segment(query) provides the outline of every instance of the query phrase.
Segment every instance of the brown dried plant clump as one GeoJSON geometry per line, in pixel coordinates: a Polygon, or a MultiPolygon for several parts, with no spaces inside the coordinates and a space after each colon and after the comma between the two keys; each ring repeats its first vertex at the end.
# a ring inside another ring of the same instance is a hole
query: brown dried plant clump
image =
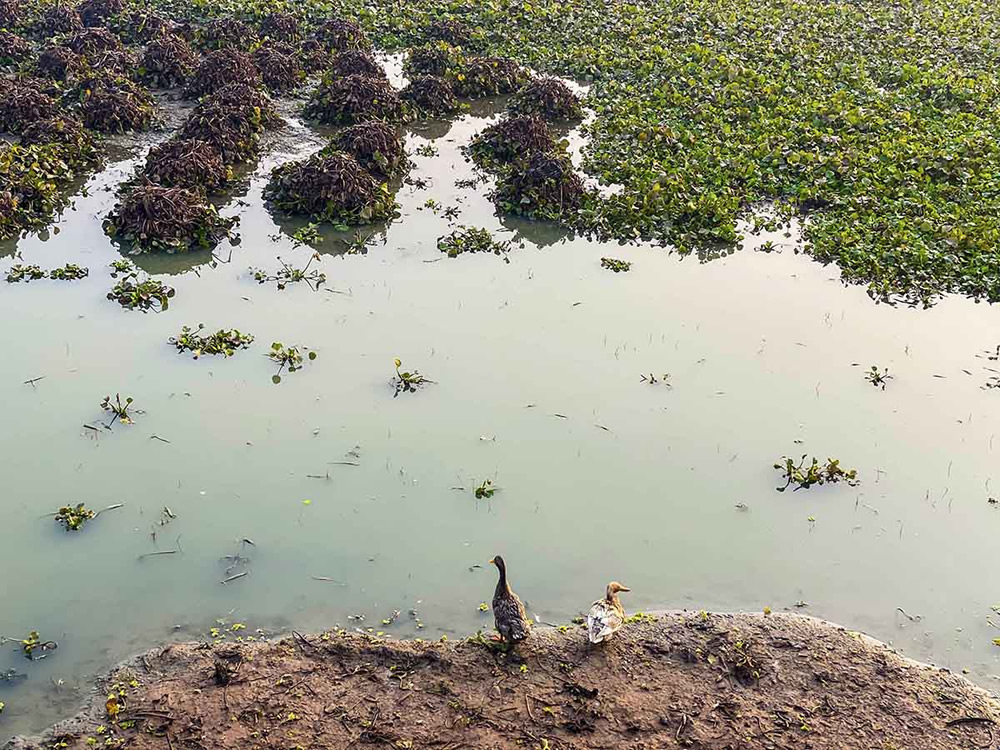
{"type": "Polygon", "coordinates": [[[61,34],[66,34],[78,32],[84,27],[79,14],[74,7],[60,3],[56,3],[47,6],[40,16],[34,29],[35,33],[42,38],[49,38],[61,34]]]}
{"type": "Polygon", "coordinates": [[[388,217],[395,208],[395,204],[384,185],[378,184],[372,177],[351,155],[320,152],[304,160],[283,165],[274,170],[263,196],[276,209],[291,214],[308,216],[317,220],[341,223],[360,224],[388,217]]]}
{"type": "Polygon", "coordinates": [[[425,115],[436,116],[450,114],[456,112],[460,107],[452,83],[442,77],[426,75],[415,78],[400,92],[401,98],[413,106],[416,110],[425,115]]]}
{"type": "Polygon", "coordinates": [[[233,108],[243,113],[246,118],[266,129],[275,129],[280,127],[285,123],[275,109],[273,101],[266,91],[249,83],[237,82],[224,85],[203,98],[201,104],[208,105],[218,105],[233,108]]]}
{"type": "Polygon", "coordinates": [[[352,75],[341,78],[325,79],[313,94],[304,111],[306,117],[327,124],[352,124],[374,119],[397,122],[406,119],[406,111],[397,91],[385,79],[369,76],[352,75]]]}
{"type": "Polygon", "coordinates": [[[12,29],[18,27],[22,21],[21,5],[20,0],[0,0],[0,28],[12,29]]]}
{"type": "Polygon", "coordinates": [[[300,38],[299,23],[297,18],[291,13],[280,11],[274,11],[265,15],[261,23],[261,34],[272,40],[288,42],[295,42],[300,38]]]}
{"type": "Polygon", "coordinates": [[[508,164],[519,159],[525,159],[537,152],[550,152],[555,148],[556,143],[545,121],[539,117],[531,115],[503,119],[486,128],[473,139],[467,150],[479,166],[492,166],[496,164],[508,164]]]}
{"type": "Polygon", "coordinates": [[[458,69],[462,62],[462,55],[460,50],[444,42],[437,42],[427,45],[415,47],[410,50],[404,63],[404,72],[411,77],[422,75],[444,76],[450,72],[458,69]]]}
{"type": "Polygon", "coordinates": [[[189,84],[187,91],[189,96],[197,97],[213,91],[227,84],[236,83],[255,84],[259,85],[261,81],[260,75],[249,54],[235,49],[220,49],[209,53],[203,58],[189,84]]]}
{"type": "Polygon", "coordinates": [[[99,27],[85,29],[69,37],[64,44],[75,53],[88,56],[96,53],[121,49],[122,45],[117,36],[106,28],[99,27]]]}
{"type": "Polygon", "coordinates": [[[564,82],[552,77],[534,78],[517,91],[510,101],[510,110],[516,114],[537,115],[550,120],[569,121],[582,119],[584,113],[580,99],[564,82]]]}
{"type": "Polygon", "coordinates": [[[0,132],[20,133],[29,125],[39,120],[53,117],[59,112],[59,107],[55,100],[32,82],[19,79],[0,79],[0,132]]]}
{"type": "Polygon", "coordinates": [[[182,85],[187,82],[193,73],[197,64],[197,57],[187,41],[179,35],[170,33],[162,33],[149,42],[143,54],[140,70],[143,79],[158,87],[171,88],[182,85]]]}
{"type": "MultiPolygon", "coordinates": [[[[182,128],[180,137],[184,139],[205,141],[217,149],[225,165],[232,165],[252,158],[259,150],[260,134],[265,128],[261,111],[258,107],[231,102],[214,97],[208,97],[196,107],[182,128]]],[[[239,84],[231,84],[235,88],[239,84]]]]}
{"type": "Polygon", "coordinates": [[[204,48],[217,50],[226,48],[242,50],[252,49],[257,43],[258,39],[255,31],[242,21],[230,16],[210,20],[198,31],[197,36],[198,43],[204,48]]]}
{"type": "Polygon", "coordinates": [[[154,119],[154,102],[148,91],[125,78],[119,77],[95,78],[83,86],[83,99],[81,103],[81,112],[85,126],[98,132],[119,133],[148,129],[152,124],[154,119]]]}
{"type": "Polygon", "coordinates": [[[346,128],[337,135],[336,144],[339,150],[352,156],[373,175],[381,179],[387,179],[396,175],[405,167],[407,160],[403,144],[395,128],[383,122],[367,122],[346,128]]]}
{"type": "Polygon", "coordinates": [[[386,78],[386,73],[382,66],[374,59],[370,53],[360,50],[347,50],[333,55],[324,78],[329,79],[351,75],[359,75],[386,78]]]}
{"type": "Polygon", "coordinates": [[[322,71],[327,68],[330,58],[330,53],[325,44],[321,41],[317,39],[306,39],[301,44],[298,51],[298,57],[304,69],[308,72],[312,73],[322,71]]]}
{"type": "Polygon", "coordinates": [[[137,187],[127,195],[108,218],[105,225],[108,233],[139,251],[181,252],[194,249],[211,249],[228,236],[235,220],[221,218],[214,207],[196,193],[182,188],[146,185],[137,187]]]}
{"type": "Polygon", "coordinates": [[[559,220],[580,207],[585,191],[582,180],[574,170],[571,162],[565,155],[536,152],[526,160],[515,163],[505,174],[491,197],[496,205],[505,212],[537,219],[559,220]]]}
{"type": "Polygon", "coordinates": [[[461,96],[469,98],[479,98],[512,93],[527,81],[528,74],[519,64],[509,58],[499,57],[477,57],[466,60],[453,74],[456,92],[461,96]]]}
{"type": "Polygon", "coordinates": [[[9,66],[14,66],[24,61],[30,56],[32,49],[30,42],[22,37],[12,32],[4,30],[0,30],[0,69],[9,66]]]}
{"type": "Polygon", "coordinates": [[[171,139],[153,148],[149,153],[140,176],[151,183],[165,187],[181,187],[192,191],[209,193],[219,190],[231,180],[232,172],[225,164],[219,151],[215,146],[205,141],[184,139],[171,139]]]}
{"type": "Polygon", "coordinates": [[[120,14],[125,8],[123,0],[84,0],[76,7],[82,22],[87,27],[105,26],[108,20],[120,14]]]}
{"type": "Polygon", "coordinates": [[[371,44],[362,28],[356,22],[336,17],[328,20],[321,25],[317,34],[318,38],[325,43],[328,49],[337,51],[356,50],[371,51],[371,44]]]}
{"type": "Polygon", "coordinates": [[[253,57],[254,64],[259,72],[265,86],[272,91],[280,92],[291,90],[300,84],[304,80],[305,75],[294,53],[289,53],[276,45],[266,45],[257,49],[253,57]]]}
{"type": "Polygon", "coordinates": [[[155,11],[145,9],[132,11],[121,21],[115,27],[121,39],[136,43],[148,43],[162,34],[176,34],[181,36],[182,25],[174,22],[155,11]]]}
{"type": "Polygon", "coordinates": [[[36,64],[36,69],[39,74],[56,81],[63,81],[80,70],[83,64],[82,58],[71,50],[62,46],[54,46],[46,49],[41,52],[36,64]]]}

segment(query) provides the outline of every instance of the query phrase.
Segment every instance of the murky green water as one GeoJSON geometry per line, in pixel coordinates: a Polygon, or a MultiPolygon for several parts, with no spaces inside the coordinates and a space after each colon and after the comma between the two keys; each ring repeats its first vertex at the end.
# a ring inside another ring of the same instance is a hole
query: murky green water
{"type": "Polygon", "coordinates": [[[370,626],[400,636],[463,635],[492,623],[477,607],[491,595],[495,575],[485,560],[502,551],[515,587],[542,620],[565,621],[584,609],[612,577],[631,585],[627,608],[782,609],[807,601],[805,610],[893,642],[911,656],[962,669],[990,688],[997,665],[990,605],[999,601],[990,578],[1000,511],[987,501],[999,453],[1000,392],[982,389],[993,363],[976,355],[1000,342],[1000,311],[953,298],[928,311],[880,307],[774,235],[782,253],[743,252],[706,264],[655,248],[602,246],[542,226],[495,218],[484,187],[459,190],[453,182],[472,175],[458,148],[488,121],[470,115],[453,124],[410,132],[410,152],[433,136],[438,156],[416,156],[413,177],[428,179],[429,188],[402,187],[402,218],[374,237],[366,255],[346,256],[333,236],[321,247],[329,290],[259,286],[248,277],[247,266],[277,267],[276,255],[303,265],[311,250],[296,249],[260,203],[269,169],[322,143],[300,124],[273,144],[248,186],[223,212],[240,215],[241,244],[203,255],[139,259],[143,268],[168,277],[178,294],[164,314],[129,313],[106,299],[109,262],[119,256],[99,225],[115,201],[111,187],[130,173],[140,153],[96,176],[47,239],[27,238],[15,247],[24,262],[51,267],[74,261],[92,269],[83,282],[0,285],[0,396],[4,405],[0,634],[20,637],[34,628],[61,646],[45,660],[29,664],[10,643],[0,651],[0,671],[13,667],[29,679],[0,687],[0,737],[37,729],[73,710],[97,673],[118,659],[167,639],[205,637],[217,618],[271,631],[370,626]],[[779,494],[775,459],[806,452],[859,468],[862,484],[779,494]],[[252,332],[257,344],[229,360],[191,359],[172,350],[166,338],[198,322],[252,332]],[[506,264],[496,256],[445,258],[435,240],[459,223],[484,226],[523,243],[506,264]],[[320,358],[275,386],[265,353],[271,340],[315,348],[320,358]],[[116,392],[133,397],[143,412],[133,426],[93,433],[102,396],[116,392]],[[77,501],[96,508],[125,503],[70,536],[43,514],[77,501]],[[393,357],[438,382],[420,392],[392,398],[393,357]],[[888,366],[895,377],[883,393],[862,379],[869,365],[888,366]],[[634,261],[631,273],[613,274],[599,268],[603,254],[634,261]],[[489,501],[475,501],[471,488],[488,477],[502,489],[489,501]],[[423,206],[428,197],[461,211],[457,222],[423,206]],[[639,382],[642,373],[669,374],[672,388],[639,382]],[[245,569],[250,574],[223,586],[219,581],[245,569]],[[397,610],[403,614],[391,627],[378,624],[397,610]],[[164,505],[178,517],[161,527],[164,505]],[[139,558],[169,548],[178,554],[139,558]],[[232,554],[250,559],[233,569],[232,554]]]}

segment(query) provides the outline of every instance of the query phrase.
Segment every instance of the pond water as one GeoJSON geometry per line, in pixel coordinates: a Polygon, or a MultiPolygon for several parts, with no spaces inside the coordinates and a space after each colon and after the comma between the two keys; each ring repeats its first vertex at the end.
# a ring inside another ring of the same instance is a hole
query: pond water
{"type": "Polygon", "coordinates": [[[981,354],[1000,343],[1000,310],[954,298],[926,311],[873,305],[861,288],[842,286],[837,271],[794,252],[794,238],[765,234],[730,256],[703,263],[653,247],[604,245],[569,236],[553,227],[496,217],[485,185],[459,189],[454,182],[476,176],[459,149],[491,119],[481,113],[409,130],[408,151],[432,142],[438,154],[415,155],[412,176],[428,183],[400,188],[401,218],[371,235],[365,254],[345,255],[342,239],[331,235],[319,247],[327,289],[256,284],[248,266],[304,265],[312,249],[297,247],[261,203],[269,169],[321,146],[323,137],[297,122],[272,143],[241,193],[222,212],[240,217],[241,243],[204,254],[138,258],[139,265],[177,288],[167,312],[128,312],[106,298],[109,262],[121,256],[99,226],[141,150],[92,178],[52,231],[0,249],[2,271],[16,259],[50,268],[72,261],[92,269],[84,281],[0,284],[0,396],[4,405],[0,634],[21,638],[31,629],[60,644],[46,659],[28,663],[10,642],[0,650],[0,666],[29,676],[0,686],[0,741],[72,713],[99,673],[119,659],[169,639],[209,638],[213,626],[235,635],[367,626],[394,636],[459,637],[493,624],[478,606],[491,598],[496,573],[485,561],[503,552],[516,590],[542,621],[565,622],[585,609],[612,577],[631,585],[627,609],[794,610],[821,616],[892,642],[909,655],[968,672],[990,688],[998,666],[991,606],[999,601],[988,578],[1000,517],[991,483],[1000,455],[1000,391],[985,389],[994,363],[981,354]],[[861,483],[778,493],[777,458],[806,453],[858,468],[861,483]],[[166,339],[199,322],[253,333],[255,345],[228,360],[180,355],[166,339]],[[435,240],[460,224],[482,226],[519,244],[508,256],[444,257],[435,240]],[[272,341],[309,346],[319,357],[275,386],[266,352],[272,341]],[[95,508],[124,503],[70,535],[45,514],[78,501],[95,508]],[[135,398],[136,424],[96,430],[103,396],[117,392],[135,398]],[[394,399],[390,381],[396,356],[436,383],[394,399]],[[862,377],[873,363],[895,375],[883,392],[862,377]],[[600,268],[602,255],[633,261],[631,272],[616,274],[600,268]],[[475,500],[472,489],[487,478],[500,488],[489,500],[475,500]],[[752,250],[770,239],[778,252],[752,250]]]}

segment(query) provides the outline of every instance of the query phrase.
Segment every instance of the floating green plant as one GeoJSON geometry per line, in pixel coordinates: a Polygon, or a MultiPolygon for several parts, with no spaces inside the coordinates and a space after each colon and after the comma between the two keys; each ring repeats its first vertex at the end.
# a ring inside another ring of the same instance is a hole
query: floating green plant
{"type": "Polygon", "coordinates": [[[474,495],[476,499],[487,499],[492,498],[496,491],[496,490],[491,479],[486,479],[474,489],[474,495]]]}
{"type": "Polygon", "coordinates": [[[133,401],[133,397],[127,397],[124,402],[120,399],[120,394],[116,394],[114,398],[110,396],[106,396],[100,405],[102,409],[112,415],[112,423],[117,421],[123,424],[133,424],[131,413],[133,401]]]}
{"type": "Polygon", "coordinates": [[[296,245],[303,245],[314,246],[323,242],[323,237],[319,230],[319,224],[311,222],[297,230],[292,234],[292,238],[296,245]]]}
{"type": "Polygon", "coordinates": [[[272,381],[276,384],[281,383],[281,373],[286,370],[291,373],[303,368],[305,359],[312,361],[318,357],[317,353],[304,347],[285,347],[281,342],[273,342],[268,357],[279,365],[278,372],[272,376],[272,381]]]}
{"type": "Polygon", "coordinates": [[[6,279],[8,283],[18,283],[22,281],[29,281],[45,278],[46,274],[44,270],[37,265],[29,265],[15,264],[9,269],[6,279]]]}
{"type": "MultiPolygon", "coordinates": [[[[131,270],[120,280],[116,284],[107,295],[107,299],[117,301],[121,306],[130,309],[139,309],[145,312],[151,310],[167,310],[169,299],[173,297],[175,293],[174,289],[160,281],[149,278],[141,280],[138,270],[131,270]]],[[[118,275],[114,272],[112,276],[118,275]]]]}
{"type": "Polygon", "coordinates": [[[200,334],[206,326],[200,322],[195,330],[185,325],[178,336],[169,338],[168,342],[176,347],[179,352],[191,352],[194,359],[198,359],[202,354],[215,355],[222,355],[227,358],[233,356],[237,350],[248,348],[255,338],[251,335],[242,333],[236,329],[221,329],[207,336],[200,334]]]}
{"type": "Polygon", "coordinates": [[[785,491],[788,486],[794,485],[794,490],[807,489],[814,485],[821,485],[843,481],[852,486],[858,485],[857,473],[855,469],[846,470],[841,467],[839,459],[827,459],[826,464],[821,464],[814,456],[809,465],[805,465],[806,455],[803,456],[797,465],[792,458],[784,457],[779,462],[774,464],[774,468],[783,472],[786,485],[776,488],[780,492],[785,491]]]}
{"type": "Polygon", "coordinates": [[[54,269],[49,272],[49,278],[55,280],[78,280],[87,277],[90,269],[70,263],[62,267],[54,269]]]}
{"type": "Polygon", "coordinates": [[[889,372],[888,368],[881,369],[875,365],[872,365],[869,371],[865,372],[865,379],[871,384],[876,387],[880,387],[884,391],[888,381],[894,378],[889,372]]]}
{"type": "Polygon", "coordinates": [[[75,506],[64,506],[59,509],[54,516],[55,520],[63,525],[66,531],[80,531],[86,523],[97,515],[94,511],[85,507],[84,503],[80,503],[75,506]]]}
{"type": "Polygon", "coordinates": [[[133,262],[127,259],[118,259],[110,263],[109,266],[111,270],[110,274],[112,278],[116,278],[120,275],[131,273],[137,270],[133,262]]]}
{"type": "Polygon", "coordinates": [[[269,273],[261,269],[250,268],[250,272],[255,281],[261,284],[269,282],[275,282],[279,290],[284,290],[289,283],[305,282],[314,291],[318,290],[321,285],[326,282],[326,275],[317,269],[309,270],[312,262],[320,259],[319,253],[313,253],[303,268],[299,269],[292,266],[284,261],[279,257],[277,258],[282,267],[275,273],[269,273]]]}
{"type": "Polygon", "coordinates": [[[601,257],[601,267],[616,273],[629,271],[631,267],[631,263],[623,260],[607,257],[601,257]]]}
{"type": "Polygon", "coordinates": [[[401,371],[402,364],[401,359],[397,358],[394,360],[396,376],[394,380],[395,391],[394,397],[398,396],[401,392],[416,392],[416,390],[426,384],[434,382],[427,379],[417,371],[401,371]]]}
{"type": "Polygon", "coordinates": [[[445,253],[453,259],[464,253],[492,253],[499,256],[506,254],[510,248],[510,242],[494,240],[492,234],[485,228],[461,226],[449,234],[438,238],[437,243],[438,249],[445,253]]]}
{"type": "Polygon", "coordinates": [[[59,647],[55,641],[42,641],[38,631],[31,631],[26,637],[20,641],[21,649],[24,656],[31,660],[38,658],[44,658],[44,652],[54,650],[59,647]],[[36,652],[42,652],[43,656],[41,657],[36,656],[36,652]]]}

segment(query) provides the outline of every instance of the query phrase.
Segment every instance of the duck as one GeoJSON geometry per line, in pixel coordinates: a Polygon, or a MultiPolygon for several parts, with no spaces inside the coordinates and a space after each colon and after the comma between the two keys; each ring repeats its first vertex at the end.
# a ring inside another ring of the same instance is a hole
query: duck
{"type": "Polygon", "coordinates": [[[526,639],[530,631],[530,622],[527,617],[524,605],[521,600],[510,587],[508,582],[505,561],[499,554],[489,561],[498,568],[499,577],[492,602],[496,628],[500,635],[500,639],[508,644],[508,648],[512,648],[517,643],[526,639]]]}
{"type": "Polygon", "coordinates": [[[605,598],[594,602],[587,616],[588,637],[591,643],[600,643],[606,641],[625,623],[625,612],[618,596],[619,592],[630,592],[629,588],[616,581],[612,581],[607,585],[605,598]]]}

